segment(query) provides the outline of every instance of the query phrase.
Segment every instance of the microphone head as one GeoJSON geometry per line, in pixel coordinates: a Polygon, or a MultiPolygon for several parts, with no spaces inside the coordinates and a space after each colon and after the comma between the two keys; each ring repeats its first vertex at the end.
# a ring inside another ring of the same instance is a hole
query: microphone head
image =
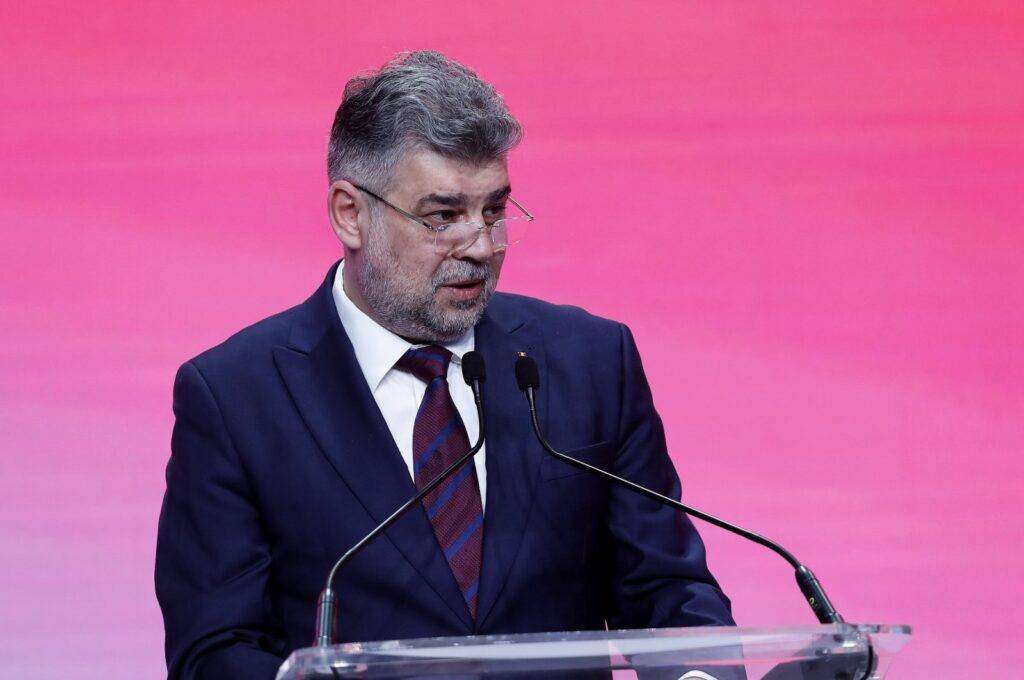
{"type": "Polygon", "coordinates": [[[467,384],[471,386],[476,382],[484,383],[486,375],[485,367],[482,355],[475,351],[470,351],[463,355],[462,360],[462,372],[464,380],[467,384]]]}
{"type": "Polygon", "coordinates": [[[521,353],[515,363],[515,371],[518,384],[520,390],[525,391],[529,388],[538,388],[540,384],[538,367],[536,362],[531,358],[521,353]]]}

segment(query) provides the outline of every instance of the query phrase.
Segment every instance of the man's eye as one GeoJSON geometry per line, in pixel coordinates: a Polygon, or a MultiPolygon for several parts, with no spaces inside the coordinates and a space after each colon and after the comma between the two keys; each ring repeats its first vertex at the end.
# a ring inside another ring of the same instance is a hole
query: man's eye
{"type": "Polygon", "coordinates": [[[487,223],[492,223],[500,219],[503,219],[506,215],[506,205],[504,204],[489,207],[484,210],[483,215],[487,223]]]}
{"type": "Polygon", "coordinates": [[[456,214],[455,211],[449,210],[439,210],[441,211],[436,211],[427,215],[428,220],[437,225],[443,225],[455,221],[456,214]]]}

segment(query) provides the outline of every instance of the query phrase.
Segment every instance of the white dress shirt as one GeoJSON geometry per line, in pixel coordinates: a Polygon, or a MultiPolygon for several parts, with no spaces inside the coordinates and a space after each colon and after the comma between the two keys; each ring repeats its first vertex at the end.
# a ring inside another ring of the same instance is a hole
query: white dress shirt
{"type": "MultiPolygon", "coordinates": [[[[410,348],[424,346],[413,344],[381,326],[356,306],[344,291],[343,276],[344,260],[337,269],[332,289],[333,297],[343,327],[353,347],[358,364],[413,479],[413,434],[415,417],[426,390],[426,384],[411,374],[395,368],[395,364],[410,348]]],[[[471,328],[459,340],[442,345],[453,353],[448,373],[448,383],[452,398],[465,426],[470,443],[475,442],[479,432],[478,419],[472,391],[462,378],[461,369],[462,356],[476,347],[474,333],[471,328]]],[[[482,504],[486,502],[486,479],[485,446],[474,457],[482,504]]]]}

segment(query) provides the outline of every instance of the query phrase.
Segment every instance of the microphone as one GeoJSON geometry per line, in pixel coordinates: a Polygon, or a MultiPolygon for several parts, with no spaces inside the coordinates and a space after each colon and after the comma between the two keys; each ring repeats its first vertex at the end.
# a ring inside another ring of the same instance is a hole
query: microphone
{"type": "MultiPolygon", "coordinates": [[[[482,401],[481,386],[486,377],[486,372],[484,362],[482,357],[477,351],[469,351],[462,358],[462,370],[464,381],[470,386],[473,391],[475,403],[477,404],[478,409],[482,407],[482,401]]],[[[482,414],[481,416],[481,433],[482,431],[482,414]]]]}
{"type": "Polygon", "coordinates": [[[483,416],[482,390],[481,386],[485,379],[485,369],[482,357],[478,352],[472,351],[462,356],[462,368],[463,378],[473,391],[479,426],[479,433],[476,443],[462,456],[432,480],[363,538],[346,551],[330,570],[325,586],[318,599],[314,640],[314,646],[328,647],[333,644],[335,625],[335,612],[336,596],[332,586],[335,577],[340,568],[412,508],[419,504],[424,497],[449,478],[478,452],[484,443],[485,435],[485,422],[483,416]]]}
{"type": "Polygon", "coordinates": [[[519,388],[524,392],[529,405],[534,432],[541,446],[552,456],[572,466],[598,475],[616,484],[651,499],[755,542],[777,553],[793,566],[798,585],[819,622],[823,624],[843,623],[843,619],[831,604],[820,583],[810,569],[801,563],[787,550],[773,541],[692,507],[557,451],[546,441],[541,430],[536,409],[535,393],[540,385],[539,372],[536,362],[520,351],[514,367],[519,388]]]}

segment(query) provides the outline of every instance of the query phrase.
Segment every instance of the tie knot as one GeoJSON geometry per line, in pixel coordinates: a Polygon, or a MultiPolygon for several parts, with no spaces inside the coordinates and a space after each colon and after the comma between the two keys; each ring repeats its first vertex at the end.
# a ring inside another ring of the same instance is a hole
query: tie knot
{"type": "Polygon", "coordinates": [[[440,346],[431,345],[419,348],[410,349],[402,356],[396,364],[398,369],[411,374],[429,384],[433,380],[438,377],[447,378],[448,367],[452,355],[450,351],[440,346]]]}

